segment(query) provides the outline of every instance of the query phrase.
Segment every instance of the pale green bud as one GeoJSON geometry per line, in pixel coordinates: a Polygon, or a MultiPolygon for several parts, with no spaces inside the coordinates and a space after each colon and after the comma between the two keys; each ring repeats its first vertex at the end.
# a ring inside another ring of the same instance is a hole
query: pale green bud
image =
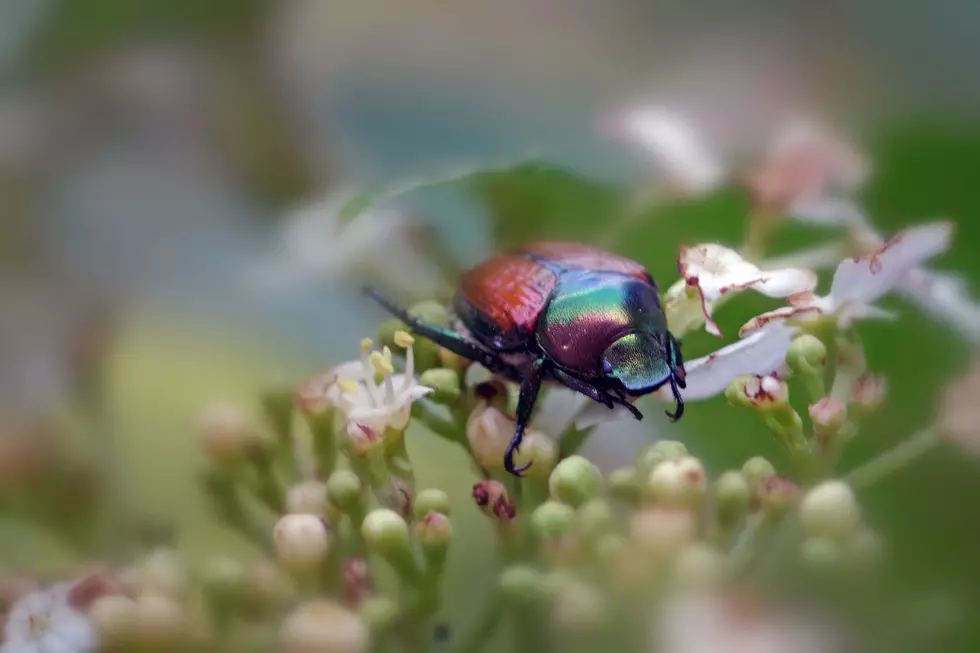
{"type": "Polygon", "coordinates": [[[562,460],[553,471],[549,480],[549,487],[551,495],[555,500],[563,502],[571,506],[578,506],[597,495],[601,484],[601,476],[597,467],[582,456],[575,455],[562,460]]]}
{"type": "Polygon", "coordinates": [[[720,475],[715,482],[714,489],[715,505],[720,517],[727,521],[739,518],[748,511],[755,491],[741,471],[729,470],[720,475]]]}
{"type": "Polygon", "coordinates": [[[614,521],[613,512],[609,504],[601,499],[593,499],[580,506],[577,511],[576,518],[577,528],[584,534],[590,537],[595,537],[609,531],[614,521]]]}
{"type": "Polygon", "coordinates": [[[632,517],[630,523],[630,537],[644,553],[657,560],[672,555],[695,539],[697,528],[697,519],[692,510],[668,507],[653,507],[636,512],[632,517]]]}
{"type": "Polygon", "coordinates": [[[559,453],[558,445],[552,438],[540,431],[531,430],[526,432],[519,451],[515,456],[514,461],[517,466],[531,465],[523,474],[531,478],[547,477],[555,468],[559,453]]]}
{"type": "Polygon", "coordinates": [[[693,543],[679,551],[674,561],[673,582],[676,589],[697,591],[712,588],[722,583],[726,576],[727,571],[724,557],[719,551],[705,543],[693,543]]]}
{"type": "Polygon", "coordinates": [[[608,481],[609,491],[612,497],[631,504],[639,500],[641,492],[639,473],[635,467],[629,466],[613,470],[608,476],[608,481]]]}
{"type": "Polygon", "coordinates": [[[349,470],[336,470],[329,477],[327,483],[327,492],[330,503],[346,514],[350,514],[362,509],[364,500],[362,483],[360,478],[353,472],[349,470]]]}
{"type": "Polygon", "coordinates": [[[306,514],[297,514],[283,516],[275,526],[273,533],[277,556],[283,567],[292,571],[300,571],[313,569],[325,559],[329,551],[331,539],[327,526],[320,517],[306,514]]]}
{"type": "Polygon", "coordinates": [[[763,510],[770,514],[781,515],[796,502],[800,494],[800,488],[795,482],[788,478],[779,476],[773,476],[762,481],[758,489],[758,494],[763,510]]]}
{"type": "Polygon", "coordinates": [[[378,332],[378,338],[379,342],[382,347],[387,347],[392,350],[396,350],[397,346],[395,340],[395,334],[401,331],[408,329],[404,323],[396,318],[390,318],[385,320],[379,325],[378,332]]]}
{"type": "Polygon", "coordinates": [[[853,534],[859,528],[861,521],[860,507],[852,490],[844,481],[832,480],[820,484],[808,491],[802,498],[799,508],[799,520],[804,533],[809,536],[839,540],[853,534]]]}
{"type": "Polygon", "coordinates": [[[367,598],[362,602],[358,613],[361,620],[372,632],[383,632],[389,629],[396,621],[398,614],[398,608],[394,601],[386,597],[380,596],[373,596],[367,598]]]}
{"type": "Polygon", "coordinates": [[[413,507],[414,515],[419,520],[431,512],[440,513],[449,516],[451,507],[449,496],[442,490],[429,488],[422,490],[417,493],[413,507]]]}
{"type": "Polygon", "coordinates": [[[827,347],[819,338],[809,334],[803,334],[793,340],[787,353],[786,362],[793,374],[801,376],[810,375],[818,375],[822,377],[826,369],[827,357],[827,347]]]}
{"type": "Polygon", "coordinates": [[[435,367],[425,371],[420,375],[419,384],[430,388],[434,391],[427,397],[438,404],[451,405],[457,403],[462,396],[462,386],[460,376],[456,371],[442,367],[435,367]]]}
{"type": "Polygon", "coordinates": [[[831,539],[820,537],[811,537],[804,540],[801,546],[800,555],[805,564],[813,568],[821,570],[829,569],[837,566],[841,560],[841,549],[838,543],[831,539]]]}
{"type": "Polygon", "coordinates": [[[555,501],[547,501],[535,509],[531,516],[531,524],[540,539],[547,540],[558,538],[569,530],[575,518],[575,510],[568,505],[555,501]]]}
{"type": "Polygon", "coordinates": [[[685,445],[678,441],[663,440],[647,445],[641,449],[636,458],[636,468],[642,474],[646,474],[662,462],[682,458],[688,455],[688,451],[685,445]]]}
{"type": "Polygon", "coordinates": [[[289,489],[286,496],[286,505],[288,513],[297,514],[309,514],[319,516],[325,516],[327,509],[327,489],[324,483],[312,480],[303,482],[289,489]]]}
{"type": "Polygon", "coordinates": [[[725,393],[726,398],[732,406],[749,408],[763,413],[767,413],[784,410],[789,406],[789,389],[786,381],[772,375],[765,376],[744,376],[736,377],[729,385],[725,393]]]}
{"type": "Polygon", "coordinates": [[[526,606],[539,602],[546,594],[545,582],[541,573],[533,567],[526,565],[516,565],[503,569],[498,580],[498,585],[505,599],[517,605],[526,606]]]}
{"type": "Polygon", "coordinates": [[[335,653],[366,653],[370,648],[370,636],[368,627],[362,619],[342,605],[326,599],[317,599],[298,606],[284,619],[280,632],[281,650],[285,653],[310,653],[314,652],[335,653]]]}
{"type": "Polygon", "coordinates": [[[444,305],[436,301],[431,300],[427,300],[416,303],[407,310],[411,316],[429,324],[441,327],[449,326],[449,313],[444,305]]]}
{"type": "Polygon", "coordinates": [[[696,504],[704,494],[707,486],[707,479],[705,471],[699,460],[688,456],[678,459],[665,461],[657,465],[650,474],[647,481],[646,494],[659,503],[676,506],[691,506],[696,504]]]}
{"type": "Polygon", "coordinates": [[[453,528],[450,520],[446,515],[436,512],[431,512],[418,521],[415,526],[416,536],[421,546],[427,549],[439,549],[444,550],[449,544],[453,537],[453,528]]]}
{"type": "Polygon", "coordinates": [[[628,551],[628,540],[624,537],[616,533],[607,533],[598,538],[595,543],[595,554],[597,559],[605,569],[616,563],[628,551]]]}
{"type": "Polygon", "coordinates": [[[204,567],[201,580],[202,588],[207,596],[217,604],[229,606],[237,603],[242,597],[246,583],[246,570],[240,562],[229,557],[221,556],[209,560],[204,567]]]}
{"type": "Polygon", "coordinates": [[[762,482],[777,475],[776,469],[769,461],[762,457],[757,456],[750,459],[744,463],[741,472],[745,478],[749,485],[753,494],[757,493],[762,482]]]}
{"type": "Polygon", "coordinates": [[[391,554],[398,554],[410,548],[410,537],[407,522],[396,512],[389,509],[375,509],[365,517],[362,527],[362,535],[369,548],[383,557],[387,557],[391,554]]]}

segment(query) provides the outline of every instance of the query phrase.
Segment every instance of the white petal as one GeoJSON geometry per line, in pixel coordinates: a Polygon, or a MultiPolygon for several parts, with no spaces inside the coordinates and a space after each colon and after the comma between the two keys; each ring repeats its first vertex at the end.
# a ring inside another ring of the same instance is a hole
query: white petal
{"type": "Polygon", "coordinates": [[[583,395],[566,388],[557,386],[549,388],[537,405],[532,423],[532,428],[556,437],[565,432],[579,414],[587,408],[586,403],[595,403],[583,395]]]}
{"type": "Polygon", "coordinates": [[[862,228],[869,225],[869,221],[861,208],[851,200],[833,197],[808,197],[795,202],[788,208],[787,212],[790,218],[803,222],[824,226],[838,226],[854,228],[862,228]]]}
{"type": "Polygon", "coordinates": [[[657,159],[672,182],[679,184],[691,193],[707,193],[719,186],[724,178],[724,169],[717,157],[702,143],[696,132],[675,115],[658,108],[630,110],[623,120],[623,129],[657,159]]]}
{"type": "Polygon", "coordinates": [[[842,258],[842,248],[839,243],[833,242],[811,248],[790,253],[786,255],[766,260],[759,266],[763,269],[773,269],[793,267],[798,268],[804,268],[812,270],[836,267],[842,258]]]}
{"type": "Polygon", "coordinates": [[[739,331],[739,335],[743,338],[752,333],[771,325],[791,319],[799,319],[814,318],[825,312],[819,305],[805,305],[801,306],[791,305],[781,307],[754,317],[744,324],[739,331]]]}
{"type": "Polygon", "coordinates": [[[810,270],[794,268],[763,270],[745,260],[735,250],[715,244],[707,244],[694,247],[683,248],[678,261],[680,272],[690,285],[697,287],[706,301],[711,302],[728,293],[751,289],[771,297],[787,297],[793,294],[810,291],[816,287],[817,275],[810,270]]]}
{"type": "Polygon", "coordinates": [[[687,389],[682,392],[683,398],[688,401],[711,398],[723,392],[731,381],[739,375],[752,374],[763,375],[773,372],[783,363],[793,337],[795,330],[782,324],[774,324],[754,332],[745,338],[720,349],[705,357],[696,359],[685,364],[687,375],[687,389]]]}
{"type": "Polygon", "coordinates": [[[601,424],[620,421],[633,420],[635,419],[630,411],[622,406],[616,405],[611,409],[604,405],[594,401],[589,400],[579,413],[575,418],[575,425],[577,429],[582,430],[601,424]]]}
{"type": "Polygon", "coordinates": [[[898,292],[917,305],[925,312],[951,325],[960,335],[974,343],[980,343],[980,304],[970,296],[964,278],[919,268],[909,272],[897,288],[898,292]]]}
{"type": "Polygon", "coordinates": [[[854,259],[845,260],[838,267],[835,273],[830,295],[838,306],[850,301],[870,304],[897,286],[909,272],[925,261],[945,251],[949,246],[952,234],[952,224],[948,222],[937,222],[905,229],[889,239],[874,253],[854,259]]]}

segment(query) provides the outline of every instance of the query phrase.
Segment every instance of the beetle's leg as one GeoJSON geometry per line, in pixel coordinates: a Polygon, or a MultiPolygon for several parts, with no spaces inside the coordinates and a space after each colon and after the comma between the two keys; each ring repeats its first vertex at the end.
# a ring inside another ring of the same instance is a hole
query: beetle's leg
{"type": "Polygon", "coordinates": [[[674,412],[665,411],[668,417],[675,422],[681,418],[684,412],[684,402],[678,388],[678,383],[673,374],[672,374],[669,381],[674,398],[676,407],[674,412]]]}
{"type": "Polygon", "coordinates": [[[493,373],[508,376],[515,378],[520,377],[515,368],[501,360],[499,356],[480,347],[461,336],[456,332],[423,322],[409,314],[407,310],[397,305],[374,287],[366,286],[363,290],[365,294],[373,299],[384,309],[403,322],[415,333],[449,350],[458,355],[481,364],[493,373]]]}
{"type": "Polygon", "coordinates": [[[515,433],[507,448],[504,459],[505,470],[516,476],[521,476],[523,472],[531,466],[531,462],[515,469],[513,458],[518,451],[527,425],[530,420],[533,408],[537,398],[541,384],[545,363],[544,359],[537,359],[532,363],[521,384],[516,416],[516,428],[515,433]]]}
{"type": "Polygon", "coordinates": [[[553,369],[549,371],[553,378],[572,390],[580,393],[599,403],[601,403],[611,409],[616,405],[620,405],[627,409],[637,420],[642,420],[643,415],[634,405],[627,401],[621,396],[615,396],[603,391],[588,383],[557,369],[553,369]]]}

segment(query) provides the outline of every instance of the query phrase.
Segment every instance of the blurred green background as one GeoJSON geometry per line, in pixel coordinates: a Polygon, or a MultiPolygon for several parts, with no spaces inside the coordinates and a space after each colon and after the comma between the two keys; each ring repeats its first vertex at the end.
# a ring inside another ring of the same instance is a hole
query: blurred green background
{"type": "MultiPolygon", "coordinates": [[[[296,379],[348,357],[379,317],[341,280],[274,295],[255,294],[244,281],[249,266],[267,253],[284,216],[334,184],[390,181],[462,162],[495,164],[533,151],[550,161],[478,176],[459,187],[412,194],[402,205],[435,231],[461,265],[498,247],[542,236],[598,241],[625,185],[647,173],[595,129],[601,112],[620,103],[649,98],[701,108],[717,142],[735,147],[760,136],[770,101],[806,101],[858,128],[875,168],[862,200],[883,233],[939,216],[957,221],[955,245],[935,266],[963,275],[979,293],[980,129],[976,106],[977,7],[970,3],[793,3],[698,4],[549,2],[444,3],[235,1],[13,0],[0,6],[0,80],[1,257],[9,279],[51,277],[108,295],[120,320],[109,380],[112,420],[123,447],[127,495],[180,523],[186,550],[202,555],[238,546],[204,512],[194,481],[200,466],[192,431],[197,413],[209,400],[228,397],[250,405],[262,384],[279,373],[296,379]]],[[[980,609],[979,463],[953,451],[942,451],[866,493],[867,514],[890,544],[889,579],[878,595],[899,633],[905,611],[938,610],[933,629],[901,636],[907,650],[978,650],[980,625],[965,618],[980,609]]],[[[943,382],[963,370],[973,351],[952,330],[891,297],[884,304],[902,313],[900,320],[861,325],[871,368],[888,375],[888,404],[847,451],[843,465],[850,468],[930,422],[943,382]]],[[[731,190],[702,201],[660,209],[630,229],[616,249],[647,264],[664,287],[674,279],[677,243],[709,240],[738,243],[747,211],[746,197],[731,190]]],[[[450,572],[449,621],[466,613],[466,599],[491,572],[487,527],[468,503],[470,476],[461,454],[419,431],[409,439],[421,483],[452,489],[461,523],[450,572]]],[[[717,471],[759,454],[781,461],[781,453],[759,421],[716,400],[691,407],[682,427],[650,420],[651,436],[679,436],[717,471]]],[[[67,555],[22,524],[0,516],[0,569],[45,569],[67,555]]],[[[724,309],[719,320],[726,334],[773,302],[745,296],[724,309]]],[[[790,225],[778,237],[778,253],[828,239],[832,233],[790,225]]],[[[686,357],[700,355],[716,344],[708,334],[693,334],[685,343],[686,357]]]]}

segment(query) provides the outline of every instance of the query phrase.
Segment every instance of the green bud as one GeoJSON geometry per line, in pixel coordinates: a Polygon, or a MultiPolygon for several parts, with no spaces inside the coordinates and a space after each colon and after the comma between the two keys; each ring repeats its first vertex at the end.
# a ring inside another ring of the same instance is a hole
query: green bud
{"type": "Polygon", "coordinates": [[[363,509],[363,500],[364,502],[362,483],[360,479],[354,472],[347,470],[335,470],[327,480],[327,495],[330,503],[346,514],[351,514],[363,509]]]}
{"type": "Polygon", "coordinates": [[[608,477],[608,484],[610,493],[612,497],[631,504],[637,502],[640,496],[640,490],[639,473],[635,467],[630,466],[616,469],[611,472],[608,477]]]}
{"type": "Polygon", "coordinates": [[[806,565],[816,569],[823,570],[835,567],[840,563],[841,557],[841,550],[839,545],[831,539],[819,537],[811,537],[803,541],[800,553],[802,559],[806,565]]]}
{"type": "Polygon", "coordinates": [[[278,560],[284,568],[294,572],[306,572],[320,564],[328,555],[332,538],[330,530],[320,517],[307,514],[288,514],[279,519],[273,530],[274,541],[278,560]]]}
{"type": "Polygon", "coordinates": [[[445,327],[449,326],[449,313],[444,305],[436,301],[431,300],[427,300],[415,304],[408,309],[410,315],[426,323],[441,327],[445,327]]]}
{"type": "Polygon", "coordinates": [[[558,538],[569,530],[575,517],[575,510],[568,505],[554,501],[547,501],[535,509],[531,516],[531,525],[541,540],[548,540],[558,538]]]}
{"type": "Polygon", "coordinates": [[[647,495],[654,500],[665,505],[680,506],[691,506],[696,505],[706,491],[707,481],[705,470],[698,459],[688,456],[678,459],[665,461],[659,464],[650,472],[645,490],[647,495]]]}
{"type": "Polygon", "coordinates": [[[391,599],[380,596],[372,596],[364,600],[360,606],[359,615],[362,620],[372,632],[383,632],[388,630],[396,621],[398,614],[398,610],[397,606],[391,599]]]}
{"type": "Polygon", "coordinates": [[[545,591],[544,577],[535,568],[525,565],[515,565],[502,570],[498,580],[498,585],[503,596],[508,601],[521,606],[527,606],[538,602],[544,597],[545,591]]]}
{"type": "Polygon", "coordinates": [[[419,380],[421,385],[431,388],[433,392],[427,396],[434,402],[445,405],[451,405],[457,403],[462,395],[461,379],[458,372],[442,367],[434,367],[422,373],[419,380]]]}
{"type": "Polygon", "coordinates": [[[802,379],[812,402],[825,394],[825,374],[827,358],[827,348],[819,338],[809,334],[804,334],[793,340],[786,357],[786,362],[792,373],[802,379]]]}
{"type": "Polygon", "coordinates": [[[517,466],[532,465],[524,474],[530,478],[543,478],[548,476],[555,468],[559,453],[558,446],[552,438],[540,431],[531,430],[526,432],[519,451],[515,457],[514,461],[517,466]]]}
{"type": "Polygon", "coordinates": [[[365,517],[362,527],[362,534],[368,547],[373,551],[386,558],[393,554],[398,554],[410,548],[410,539],[408,526],[404,519],[395,511],[388,509],[375,509],[365,517]]]}
{"type": "Polygon", "coordinates": [[[753,493],[757,492],[762,482],[777,475],[776,469],[769,461],[762,457],[756,456],[745,462],[741,471],[753,493]]]}
{"type": "Polygon", "coordinates": [[[202,588],[208,598],[216,604],[228,607],[235,604],[241,599],[246,581],[246,573],[243,565],[238,561],[228,557],[223,556],[213,558],[207,562],[202,572],[202,588]]]}
{"type": "Polygon", "coordinates": [[[704,543],[693,543],[679,551],[674,562],[673,581],[676,588],[682,590],[702,590],[714,587],[721,583],[726,575],[726,565],[724,557],[714,548],[704,543]]]}
{"type": "Polygon", "coordinates": [[[598,468],[582,456],[575,455],[562,460],[553,471],[549,480],[549,487],[551,495],[555,500],[563,502],[574,507],[582,504],[598,494],[601,482],[601,478],[598,468]]]}
{"type": "Polygon", "coordinates": [[[568,588],[555,596],[551,615],[553,624],[560,630],[570,633],[592,631],[601,623],[606,612],[607,606],[603,596],[594,588],[582,582],[571,583],[568,588]]]}
{"type": "Polygon", "coordinates": [[[809,490],[802,498],[799,508],[799,521],[804,532],[807,536],[839,540],[853,534],[861,524],[860,508],[852,490],[845,482],[831,479],[809,490]]]}
{"type": "Polygon", "coordinates": [[[636,467],[642,475],[646,475],[662,462],[669,460],[675,460],[684,457],[688,455],[688,451],[684,444],[678,441],[662,440],[648,445],[642,448],[638,454],[636,460],[636,467]]]}
{"type": "Polygon", "coordinates": [[[769,413],[785,410],[789,405],[789,393],[788,384],[783,380],[775,376],[769,375],[765,376],[744,376],[736,377],[729,385],[725,393],[726,398],[732,406],[749,408],[762,413],[769,413]]]}
{"type": "Polygon", "coordinates": [[[609,504],[601,499],[593,499],[580,506],[577,511],[576,517],[577,529],[588,537],[595,537],[610,530],[614,520],[613,512],[609,504]]]}
{"type": "Polygon", "coordinates": [[[424,549],[434,549],[445,550],[453,538],[453,531],[451,521],[446,515],[436,512],[431,512],[417,522],[415,527],[417,540],[424,549]]]}
{"type": "Polygon", "coordinates": [[[399,351],[400,349],[395,341],[395,333],[402,331],[407,331],[408,327],[400,320],[396,318],[385,319],[379,326],[378,333],[378,338],[380,345],[385,346],[394,351],[399,351]]]}
{"type": "Polygon", "coordinates": [[[433,512],[442,514],[447,516],[450,515],[450,500],[448,495],[442,490],[429,488],[419,491],[416,496],[413,508],[414,515],[418,520],[433,512]]]}
{"type": "Polygon", "coordinates": [[[714,488],[715,506],[720,518],[728,522],[738,519],[747,512],[755,491],[741,471],[729,470],[720,475],[716,480],[714,488]]]}
{"type": "Polygon", "coordinates": [[[628,540],[621,535],[614,533],[608,533],[600,537],[595,544],[595,554],[598,561],[604,568],[608,568],[621,558],[628,549],[628,540]]]}
{"type": "Polygon", "coordinates": [[[752,381],[755,377],[748,375],[740,375],[733,379],[726,388],[724,395],[728,403],[734,407],[743,408],[752,408],[753,404],[752,400],[746,393],[746,388],[752,381]]]}

